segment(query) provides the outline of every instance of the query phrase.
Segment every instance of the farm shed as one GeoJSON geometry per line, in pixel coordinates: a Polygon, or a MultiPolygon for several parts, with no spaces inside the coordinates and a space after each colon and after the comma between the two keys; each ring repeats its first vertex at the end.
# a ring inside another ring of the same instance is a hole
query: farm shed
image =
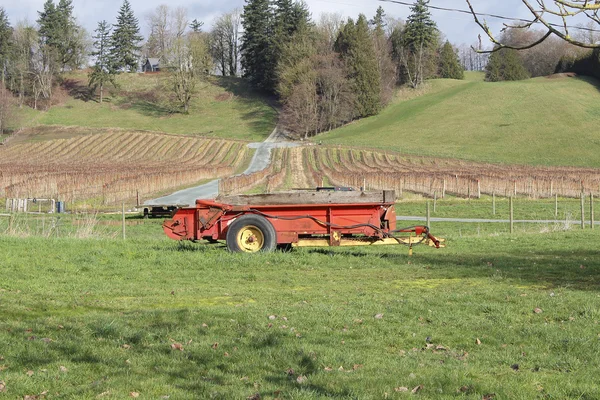
{"type": "Polygon", "coordinates": [[[158,58],[147,58],[146,61],[143,66],[143,71],[146,72],[159,72],[160,70],[160,59],[158,58]]]}

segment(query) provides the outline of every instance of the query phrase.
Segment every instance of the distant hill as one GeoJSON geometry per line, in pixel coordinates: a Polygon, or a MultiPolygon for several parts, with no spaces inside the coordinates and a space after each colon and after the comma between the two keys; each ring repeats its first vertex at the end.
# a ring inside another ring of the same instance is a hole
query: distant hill
{"type": "Polygon", "coordinates": [[[34,124],[47,125],[76,126],[98,128],[116,128],[153,131],[180,134],[190,134],[221,138],[230,138],[254,141],[262,141],[271,133],[275,126],[277,115],[272,99],[250,90],[242,79],[213,77],[210,82],[199,85],[199,92],[191,106],[189,115],[174,113],[173,102],[168,99],[169,82],[165,74],[122,74],[118,76],[119,89],[108,88],[109,93],[102,105],[87,96],[87,78],[84,72],[67,75],[62,86],[63,100],[58,104],[37,116],[27,115],[28,119],[33,119],[34,124]]]}
{"type": "Polygon", "coordinates": [[[593,78],[559,75],[515,82],[483,83],[482,74],[470,73],[465,81],[447,80],[432,80],[424,93],[417,97],[399,98],[379,115],[352,123],[348,125],[317,137],[316,141],[331,144],[386,149],[413,154],[459,158],[479,161],[518,164],[600,167],[600,84],[593,78]]]}

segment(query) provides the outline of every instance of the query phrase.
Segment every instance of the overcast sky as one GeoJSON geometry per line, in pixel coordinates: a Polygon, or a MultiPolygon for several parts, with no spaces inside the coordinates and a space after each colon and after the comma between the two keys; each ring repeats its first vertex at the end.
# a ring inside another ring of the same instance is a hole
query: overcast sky
{"type": "MultiPolygon", "coordinates": [[[[183,6],[188,9],[190,20],[195,18],[205,22],[205,26],[209,28],[213,20],[221,14],[244,6],[245,0],[129,0],[144,34],[147,32],[145,15],[162,3],[173,7],[183,6]]],[[[410,11],[409,7],[376,0],[305,0],[315,20],[322,12],[340,12],[345,17],[357,17],[360,12],[371,18],[378,6],[382,5],[388,15],[405,20],[410,11]]],[[[470,44],[475,42],[481,30],[474,22],[471,15],[432,10],[432,14],[440,29],[452,43],[458,45],[462,43],[470,44]]],[[[97,22],[105,19],[110,23],[114,22],[122,0],[73,0],[74,12],[80,23],[90,32],[96,28],[97,22]]],[[[510,17],[528,17],[528,12],[520,0],[471,0],[477,12],[498,14],[510,17]]],[[[38,16],[38,11],[42,9],[44,0],[0,0],[0,5],[6,9],[12,24],[20,20],[27,20],[34,23],[38,16]]],[[[430,5],[468,10],[466,0],[431,0],[430,5]]],[[[501,22],[491,18],[486,18],[496,34],[501,27],[501,22]]]]}

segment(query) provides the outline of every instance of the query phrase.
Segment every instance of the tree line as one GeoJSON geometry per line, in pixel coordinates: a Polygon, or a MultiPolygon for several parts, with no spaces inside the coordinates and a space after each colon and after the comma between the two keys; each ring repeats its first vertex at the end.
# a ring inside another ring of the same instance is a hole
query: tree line
{"type": "Polygon", "coordinates": [[[247,0],[241,17],[244,30],[241,48],[241,65],[244,77],[255,86],[278,97],[282,105],[281,123],[288,132],[298,137],[306,138],[337,127],[355,119],[375,115],[391,101],[396,86],[403,83],[417,88],[427,79],[438,77],[462,79],[464,72],[455,48],[448,42],[444,41],[427,7],[428,0],[417,0],[406,23],[386,16],[384,9],[380,6],[371,20],[362,14],[356,19],[343,20],[339,14],[325,14],[317,21],[312,21],[304,3],[290,0],[247,0]]]}

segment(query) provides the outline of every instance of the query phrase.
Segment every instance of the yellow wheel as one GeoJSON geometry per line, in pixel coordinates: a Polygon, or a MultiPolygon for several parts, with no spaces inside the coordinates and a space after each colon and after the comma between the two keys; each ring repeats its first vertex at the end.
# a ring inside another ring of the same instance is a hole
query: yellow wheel
{"type": "Polygon", "coordinates": [[[235,219],[228,228],[226,239],[228,249],[233,252],[239,252],[254,253],[258,252],[271,251],[275,249],[277,245],[277,235],[272,223],[263,216],[252,214],[248,214],[235,219]]]}
{"type": "Polygon", "coordinates": [[[265,242],[263,233],[260,229],[255,226],[249,225],[251,226],[246,226],[240,229],[236,237],[236,243],[239,248],[244,252],[253,253],[259,251],[263,248],[265,242]]]}

